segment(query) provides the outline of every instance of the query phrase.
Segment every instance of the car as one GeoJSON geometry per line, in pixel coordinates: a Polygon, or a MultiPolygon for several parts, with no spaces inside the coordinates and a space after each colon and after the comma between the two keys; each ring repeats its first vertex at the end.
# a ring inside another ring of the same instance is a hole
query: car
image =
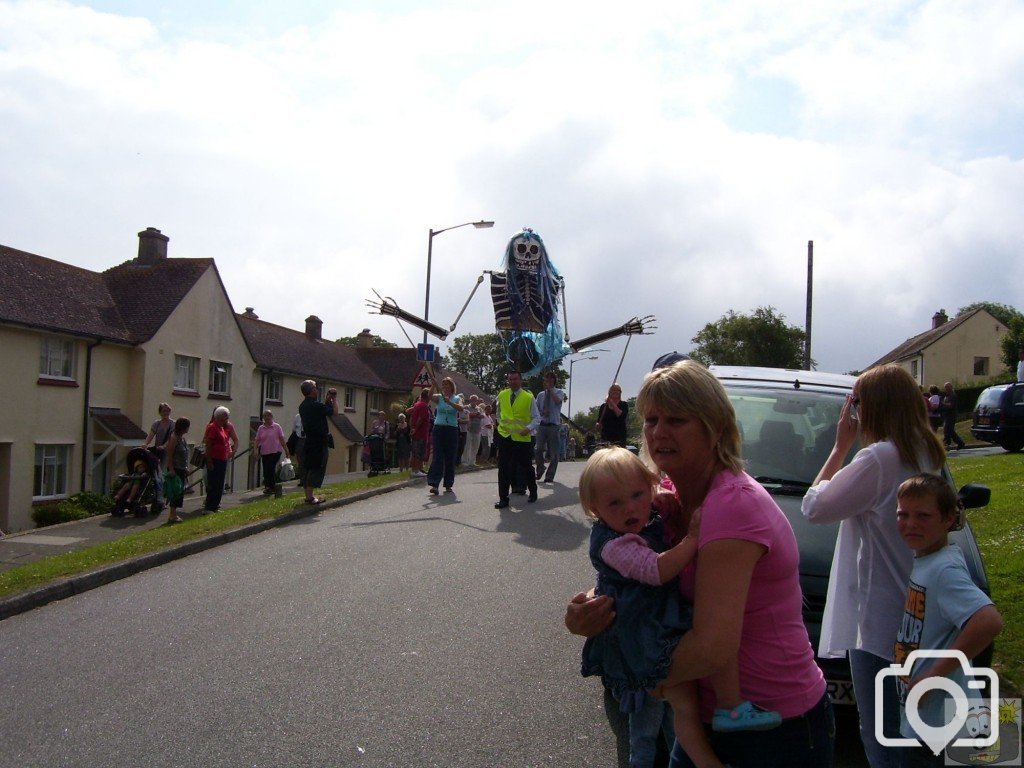
{"type": "Polygon", "coordinates": [[[1024,382],[1019,382],[991,386],[982,391],[972,414],[971,434],[977,439],[998,445],[1010,452],[1018,452],[1024,448],[1024,382]]]}
{"type": "MultiPolygon", "coordinates": [[[[804,599],[804,620],[813,647],[817,650],[838,526],[809,523],[801,513],[801,500],[831,452],[845,396],[853,390],[854,376],[813,371],[712,365],[710,369],[725,388],[733,406],[743,442],[742,453],[748,472],[770,493],[789,520],[797,540],[800,556],[800,581],[804,599]]],[[[855,704],[855,699],[847,660],[817,658],[835,704],[855,704]]],[[[988,595],[988,581],[977,543],[968,523],[963,530],[952,533],[949,540],[961,547],[974,582],[988,595]]],[[[989,502],[989,488],[971,484],[960,491],[966,507],[983,506],[989,502]]],[[[976,660],[985,667],[991,659],[991,647],[976,660]]],[[[849,463],[857,449],[856,444],[843,463],[849,463]]],[[[951,483],[953,478],[944,470],[951,483]]]]}

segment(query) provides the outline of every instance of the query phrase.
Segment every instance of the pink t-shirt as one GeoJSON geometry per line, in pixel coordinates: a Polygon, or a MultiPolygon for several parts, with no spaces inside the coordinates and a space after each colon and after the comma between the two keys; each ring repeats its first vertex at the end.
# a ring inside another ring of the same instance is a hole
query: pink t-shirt
{"type": "MultiPolygon", "coordinates": [[[[748,592],[738,656],[741,693],[747,699],[786,718],[802,715],[819,702],[825,692],[825,681],[817,665],[802,618],[802,593],[799,581],[799,555],[795,537],[788,520],[768,492],[748,475],[722,471],[714,480],[704,501],[696,563],[700,561],[704,546],[716,540],[737,539],[764,545],[768,549],[756,563],[748,592]]],[[[699,681],[702,719],[710,723],[715,705],[714,692],[706,678],[699,681]]],[[[684,601],[693,602],[696,565],[692,562],[680,575],[680,588],[684,601]]]]}
{"type": "Polygon", "coordinates": [[[255,444],[260,455],[265,455],[286,451],[286,442],[282,428],[278,423],[274,422],[269,428],[264,424],[259,425],[255,438],[255,444]]]}

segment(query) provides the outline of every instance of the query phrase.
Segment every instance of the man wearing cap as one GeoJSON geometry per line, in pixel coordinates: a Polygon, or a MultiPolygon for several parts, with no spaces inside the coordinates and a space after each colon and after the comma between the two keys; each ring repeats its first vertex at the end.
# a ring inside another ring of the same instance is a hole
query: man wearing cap
{"type": "Polygon", "coordinates": [[[528,502],[537,501],[537,484],[532,465],[531,434],[541,421],[535,399],[529,391],[522,389],[522,379],[519,371],[510,371],[507,375],[509,387],[500,392],[497,399],[497,425],[495,438],[498,444],[498,471],[499,499],[494,505],[496,509],[509,507],[509,492],[518,467],[526,480],[529,492],[528,502]]]}
{"type": "Polygon", "coordinates": [[[535,453],[536,467],[536,478],[546,483],[553,482],[561,452],[560,436],[561,406],[565,398],[564,391],[555,386],[555,374],[549,371],[543,377],[544,389],[536,396],[537,408],[541,419],[538,427],[535,453]],[[545,450],[548,457],[548,465],[545,473],[545,450]]]}

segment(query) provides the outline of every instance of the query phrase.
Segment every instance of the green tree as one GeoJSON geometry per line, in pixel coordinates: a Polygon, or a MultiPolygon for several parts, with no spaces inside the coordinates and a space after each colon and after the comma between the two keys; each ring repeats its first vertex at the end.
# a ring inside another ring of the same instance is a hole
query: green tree
{"type": "MultiPolygon", "coordinates": [[[[371,346],[377,348],[395,348],[399,345],[388,341],[374,334],[371,346]]],[[[359,346],[359,338],[355,336],[347,336],[336,339],[337,344],[354,347],[359,346]]]]}
{"type": "Polygon", "coordinates": [[[805,332],[798,327],[786,325],[784,316],[777,313],[772,306],[756,308],[752,315],[743,315],[730,310],[715,323],[708,323],[691,341],[697,345],[689,354],[693,358],[704,364],[761,366],[783,368],[802,368],[803,362],[805,332]]]}
{"type": "MultiPolygon", "coordinates": [[[[1016,309],[1010,306],[999,303],[981,301],[983,302],[975,302],[959,309],[957,313],[957,317],[977,309],[984,309],[994,316],[998,320],[1008,327],[1012,325],[1013,320],[1017,319],[1024,320],[1024,315],[1016,309]]],[[[1016,362],[1016,353],[1013,358],[1016,362]]]]}
{"type": "MultiPolygon", "coordinates": [[[[510,369],[510,364],[506,358],[506,346],[498,332],[487,334],[464,334],[453,340],[443,360],[444,368],[462,373],[487,393],[494,395],[507,386],[506,374],[510,369]]],[[[524,388],[535,393],[543,388],[543,373],[524,380],[524,388]]],[[[557,386],[564,387],[568,375],[559,363],[554,368],[557,386]]]]}

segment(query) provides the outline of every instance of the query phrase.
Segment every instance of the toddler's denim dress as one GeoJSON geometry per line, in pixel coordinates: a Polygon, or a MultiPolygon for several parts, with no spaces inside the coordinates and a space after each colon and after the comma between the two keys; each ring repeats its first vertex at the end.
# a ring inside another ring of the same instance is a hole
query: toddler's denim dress
{"type": "MultiPolygon", "coordinates": [[[[657,587],[627,578],[601,560],[600,553],[605,544],[622,535],[598,521],[593,524],[590,541],[590,558],[597,572],[596,594],[614,597],[616,617],[612,625],[600,634],[587,640],[583,648],[582,675],[600,675],[604,684],[622,704],[634,698],[634,692],[652,690],[667,677],[671,663],[671,655],[682,635],[692,627],[692,608],[681,602],[677,578],[657,587]]],[[[661,518],[652,512],[651,520],[640,535],[652,550],[660,553],[666,549],[661,518]]]]}

